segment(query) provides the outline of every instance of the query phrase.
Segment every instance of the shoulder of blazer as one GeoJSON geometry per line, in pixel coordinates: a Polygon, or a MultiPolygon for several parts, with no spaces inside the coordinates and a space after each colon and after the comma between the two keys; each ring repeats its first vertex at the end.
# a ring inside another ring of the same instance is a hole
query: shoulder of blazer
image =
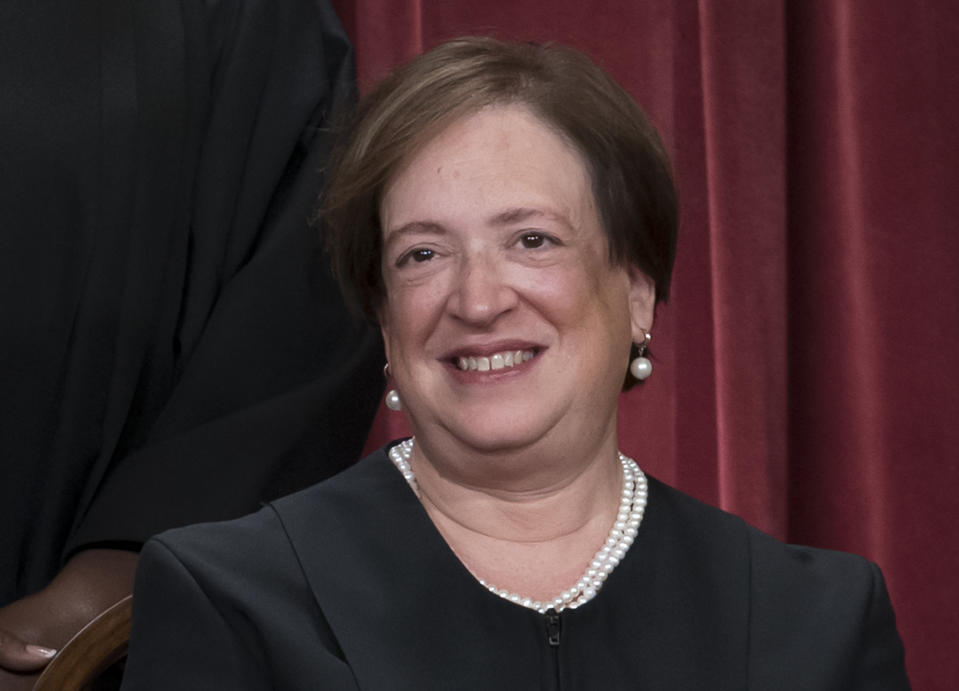
{"type": "Polygon", "coordinates": [[[859,556],[836,551],[785,543],[748,524],[739,517],[708,505],[650,477],[650,527],[668,536],[671,551],[684,550],[688,568],[716,570],[722,563],[748,581],[752,625],[765,629],[767,622],[790,621],[789,627],[797,631],[806,625],[815,626],[815,622],[842,618],[850,622],[862,622],[877,588],[884,587],[877,566],[859,556]],[[733,561],[745,561],[736,569],[733,561]]]}
{"type": "Polygon", "coordinates": [[[196,524],[164,531],[146,543],[160,543],[192,572],[201,577],[204,573],[245,574],[256,581],[262,576],[267,584],[276,579],[279,565],[298,565],[297,549],[290,538],[290,531],[314,534],[321,538],[325,528],[333,532],[357,521],[356,515],[364,501],[371,501],[370,495],[382,491],[370,488],[370,484],[389,485],[391,465],[376,462],[381,450],[334,477],[265,505],[258,511],[236,519],[196,524]]]}
{"type": "Polygon", "coordinates": [[[826,583],[838,581],[849,582],[863,586],[868,590],[874,576],[875,565],[860,556],[843,552],[786,543],[754,527],[735,515],[700,501],[655,479],[650,477],[651,506],[668,513],[673,529],[694,534],[701,540],[711,543],[728,541],[745,542],[748,546],[751,577],[767,584],[781,583],[788,588],[805,587],[819,589],[826,583]]]}
{"type": "Polygon", "coordinates": [[[660,514],[654,524],[667,526],[659,531],[668,537],[670,554],[683,550],[683,567],[723,574],[727,594],[740,590],[734,581],[744,578],[747,595],[742,602],[748,621],[748,688],[791,688],[802,689],[845,688],[908,689],[902,644],[896,629],[894,614],[879,567],[860,556],[836,551],[784,543],[735,517],[650,478],[650,509],[660,514]]]}
{"type": "Polygon", "coordinates": [[[378,450],[331,478],[306,489],[271,502],[268,508],[273,510],[289,536],[307,529],[317,538],[316,547],[328,537],[345,538],[349,535],[360,535],[375,528],[377,520],[387,520],[398,507],[419,510],[419,503],[391,462],[387,459],[385,447],[378,450]]]}

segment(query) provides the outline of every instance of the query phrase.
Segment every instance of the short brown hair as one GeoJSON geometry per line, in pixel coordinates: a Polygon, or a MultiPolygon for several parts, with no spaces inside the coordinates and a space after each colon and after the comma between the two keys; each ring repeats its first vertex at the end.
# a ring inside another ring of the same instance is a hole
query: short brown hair
{"type": "Polygon", "coordinates": [[[375,320],[385,292],[381,269],[382,233],[379,214],[383,191],[402,163],[452,122],[489,105],[521,103],[579,151],[586,165],[608,243],[611,263],[633,265],[655,281],[657,300],[666,300],[675,252],[678,217],[676,195],[669,164],[660,137],[628,93],[584,54],[560,45],[511,42],[485,37],[469,37],[449,41],[411,60],[387,77],[361,102],[350,127],[336,146],[320,211],[326,228],[333,270],[348,301],[375,320]]]}

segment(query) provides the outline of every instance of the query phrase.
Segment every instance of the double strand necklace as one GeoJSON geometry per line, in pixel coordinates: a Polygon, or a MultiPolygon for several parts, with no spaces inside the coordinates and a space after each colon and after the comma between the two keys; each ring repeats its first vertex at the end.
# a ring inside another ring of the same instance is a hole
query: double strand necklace
{"type": "MultiPolygon", "coordinates": [[[[570,588],[564,591],[551,601],[534,600],[495,586],[482,579],[477,580],[492,593],[519,605],[545,613],[551,608],[558,612],[579,607],[594,598],[609,575],[624,557],[635,538],[642,520],[648,497],[646,477],[634,460],[619,452],[618,457],[622,466],[623,482],[620,504],[616,519],[603,545],[596,553],[580,579],[570,588]]],[[[392,447],[389,453],[391,459],[416,495],[420,496],[418,485],[410,464],[414,443],[412,437],[392,447]]]]}

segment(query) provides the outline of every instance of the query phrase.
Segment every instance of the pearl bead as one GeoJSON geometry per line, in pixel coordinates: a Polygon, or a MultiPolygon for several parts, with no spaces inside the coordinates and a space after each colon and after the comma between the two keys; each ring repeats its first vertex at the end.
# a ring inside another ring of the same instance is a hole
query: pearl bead
{"type": "Polygon", "coordinates": [[[650,376],[652,372],[652,362],[647,358],[642,356],[633,359],[629,366],[630,372],[637,380],[644,380],[650,376]]]}
{"type": "Polygon", "coordinates": [[[385,401],[386,407],[393,411],[398,411],[402,410],[402,405],[399,393],[395,389],[391,389],[387,394],[385,401]]]}

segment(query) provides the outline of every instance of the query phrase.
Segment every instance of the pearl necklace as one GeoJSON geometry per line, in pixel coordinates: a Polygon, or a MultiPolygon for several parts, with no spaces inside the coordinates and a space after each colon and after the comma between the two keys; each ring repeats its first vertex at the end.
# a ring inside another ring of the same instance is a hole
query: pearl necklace
{"type": "MultiPolygon", "coordinates": [[[[519,605],[544,613],[551,608],[557,612],[578,607],[594,598],[611,572],[621,562],[636,536],[646,507],[648,492],[646,477],[634,460],[619,452],[618,457],[623,469],[623,485],[619,510],[613,526],[604,544],[596,553],[582,576],[573,586],[550,601],[539,601],[496,587],[479,578],[479,582],[492,593],[519,605]]],[[[410,463],[414,442],[412,438],[391,447],[389,456],[418,498],[419,489],[410,463]]]]}

